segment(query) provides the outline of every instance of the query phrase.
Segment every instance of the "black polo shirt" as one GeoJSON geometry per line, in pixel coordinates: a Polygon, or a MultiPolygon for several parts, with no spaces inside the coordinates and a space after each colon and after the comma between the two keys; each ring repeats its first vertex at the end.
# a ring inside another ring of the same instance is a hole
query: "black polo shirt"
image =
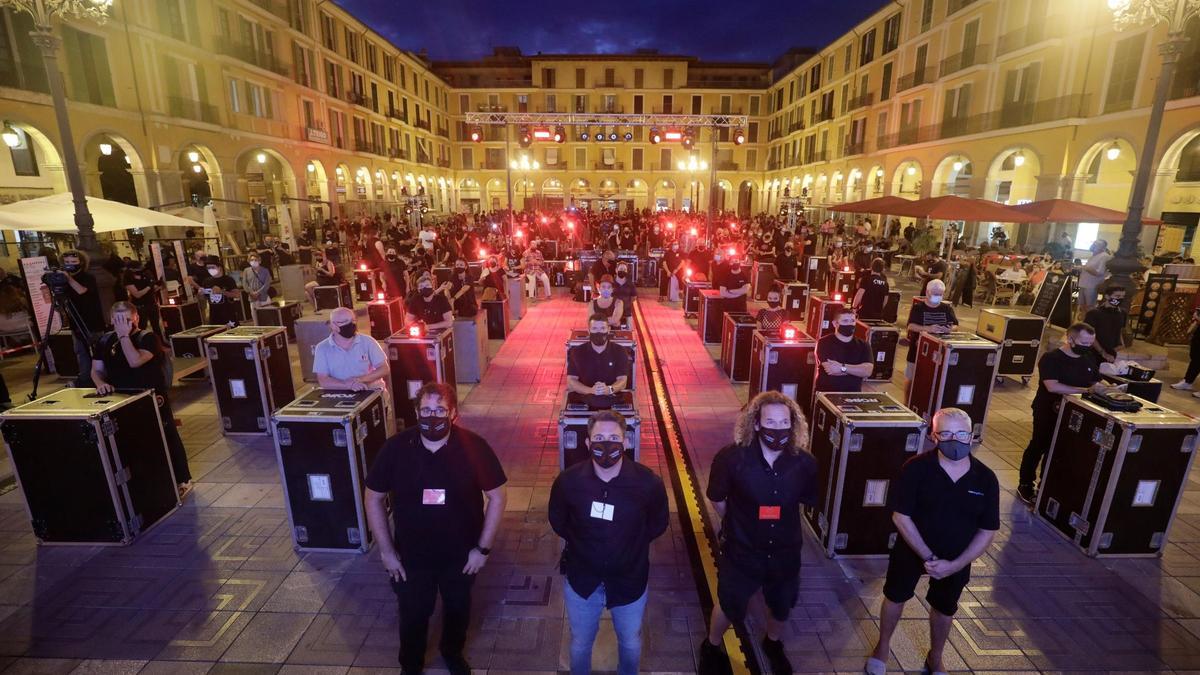
{"type": "Polygon", "coordinates": [[[859,317],[863,319],[878,320],[882,318],[884,305],[890,289],[887,277],[883,274],[873,272],[861,277],[858,286],[858,290],[863,290],[863,296],[858,311],[859,317]]]}
{"type": "Polygon", "coordinates": [[[421,296],[419,292],[412,292],[405,301],[406,312],[426,324],[438,323],[444,321],[444,314],[452,311],[450,303],[443,293],[436,292],[428,299],[421,296]]]}
{"type": "Polygon", "coordinates": [[[667,530],[669,517],[668,501],[663,481],[649,469],[626,458],[617,476],[606,483],[597,476],[591,461],[577,463],[558,475],[553,484],[549,499],[548,514],[551,527],[565,542],[565,573],[572,589],[582,597],[589,597],[602,582],[605,587],[607,608],[618,607],[636,601],[647,588],[649,569],[649,549],[651,542],[667,530]]]}
{"type": "MultiPolygon", "coordinates": [[[[999,530],[999,485],[994,472],[975,457],[970,456],[970,469],[955,483],[941,467],[937,449],[917,455],[906,462],[892,489],[892,511],[911,517],[924,542],[939,559],[952,560],[961,555],[979,530],[999,530]]],[[[908,545],[902,537],[897,537],[897,545],[908,545]]]]}
{"type": "Polygon", "coordinates": [[[428,567],[463,565],[470,550],[477,545],[484,523],[484,493],[504,485],[507,478],[493,450],[482,437],[455,425],[446,444],[434,453],[425,448],[416,427],[408,428],[389,439],[381,449],[366,478],[366,486],[375,492],[390,493],[397,553],[405,565],[428,567]]]}
{"type": "Polygon", "coordinates": [[[1075,387],[1089,387],[1101,379],[1097,363],[1093,352],[1074,357],[1066,354],[1059,347],[1044,354],[1039,361],[1038,366],[1039,379],[1037,392],[1033,401],[1034,411],[1053,412],[1061,398],[1060,394],[1049,392],[1045,385],[1045,380],[1054,380],[1062,384],[1075,387]]]}
{"type": "Polygon", "coordinates": [[[710,501],[727,503],[722,528],[722,536],[726,547],[736,554],[767,555],[798,552],[802,544],[801,505],[815,506],[818,498],[818,466],[814,457],[805,451],[795,455],[784,452],[776,459],[773,467],[767,463],[756,438],[750,447],[734,445],[725,446],[713,459],[706,495],[710,501]]]}
{"type": "Polygon", "coordinates": [[[151,389],[160,394],[165,394],[167,389],[163,364],[163,348],[154,332],[142,330],[131,333],[130,337],[135,347],[149,352],[155,357],[150,361],[137,368],[131,367],[127,360],[120,340],[115,332],[109,332],[102,336],[97,346],[97,356],[103,363],[107,382],[118,389],[151,389]]]}
{"type": "MultiPolygon", "coordinates": [[[[923,326],[946,325],[954,326],[958,324],[958,320],[952,306],[945,302],[941,302],[937,307],[931,308],[924,301],[914,305],[909,313],[908,323],[923,326]]],[[[907,362],[915,364],[916,351],[919,335],[915,332],[909,331],[907,335],[909,346],[907,354],[907,362]]]]}
{"type": "MultiPolygon", "coordinates": [[[[816,346],[816,359],[821,362],[832,360],[845,365],[854,365],[873,362],[870,346],[863,340],[853,336],[847,343],[840,340],[838,335],[832,333],[819,339],[816,346]]],[[[837,375],[829,375],[818,363],[815,392],[860,392],[864,378],[857,377],[849,373],[837,375]]]]}
{"type": "MultiPolygon", "coordinates": [[[[617,344],[610,338],[604,349],[598,353],[589,342],[572,347],[568,353],[567,374],[578,378],[581,384],[590,387],[599,381],[610,386],[620,376],[627,375],[629,370],[628,355],[625,347],[617,344]]],[[[626,382],[627,387],[633,384],[626,382]]]]}

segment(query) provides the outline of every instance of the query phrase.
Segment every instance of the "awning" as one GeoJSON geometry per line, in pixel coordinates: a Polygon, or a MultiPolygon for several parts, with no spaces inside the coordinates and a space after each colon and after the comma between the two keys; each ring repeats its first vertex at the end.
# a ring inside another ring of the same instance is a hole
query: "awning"
{"type": "MultiPolygon", "coordinates": [[[[1079,223],[1121,224],[1125,222],[1126,216],[1124,212],[1075,201],[1062,199],[1047,199],[1008,207],[1009,209],[1038,217],[1040,222],[1079,223]]],[[[1162,225],[1162,220],[1142,217],[1142,225],[1162,225]]]]}
{"type": "Polygon", "coordinates": [[[893,215],[893,206],[912,204],[912,201],[899,197],[889,195],[880,197],[845,203],[830,207],[829,210],[837,212],[881,214],[893,215]]]}
{"type": "MultiPolygon", "coordinates": [[[[77,233],[74,221],[75,207],[70,193],[60,193],[44,197],[15,202],[0,207],[0,229],[46,232],[77,233]]],[[[149,227],[180,227],[195,228],[206,227],[203,223],[152,210],[90,196],[85,199],[94,218],[96,232],[112,232],[149,227]]]]}
{"type": "Polygon", "coordinates": [[[1041,218],[1033,215],[1022,213],[997,202],[964,198],[951,195],[937,197],[898,204],[890,209],[889,215],[917,217],[939,220],[955,221],[1023,223],[1042,222],[1041,218]]]}

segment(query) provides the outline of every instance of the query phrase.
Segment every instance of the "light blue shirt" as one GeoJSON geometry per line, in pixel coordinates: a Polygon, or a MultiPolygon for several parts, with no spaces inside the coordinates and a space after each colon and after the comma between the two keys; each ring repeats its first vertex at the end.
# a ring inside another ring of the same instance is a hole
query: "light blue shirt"
{"type": "MultiPolygon", "coordinates": [[[[370,336],[360,333],[355,335],[349,349],[344,349],[336,344],[332,335],[319,342],[314,349],[313,372],[317,375],[322,375],[344,380],[355,378],[366,374],[386,363],[386,355],[378,342],[370,336]]],[[[368,384],[373,388],[386,388],[385,380],[381,377],[378,381],[368,384]]]]}

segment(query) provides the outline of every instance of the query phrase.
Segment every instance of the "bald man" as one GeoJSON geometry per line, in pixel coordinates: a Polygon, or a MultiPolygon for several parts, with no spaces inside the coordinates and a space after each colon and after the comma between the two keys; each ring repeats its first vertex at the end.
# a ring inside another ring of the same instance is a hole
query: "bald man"
{"type": "Polygon", "coordinates": [[[348,308],[340,307],[331,312],[329,322],[331,330],[330,336],[316,345],[314,352],[313,371],[321,388],[358,391],[369,388],[385,389],[389,370],[388,359],[377,341],[368,335],[358,333],[354,312],[348,308]]]}

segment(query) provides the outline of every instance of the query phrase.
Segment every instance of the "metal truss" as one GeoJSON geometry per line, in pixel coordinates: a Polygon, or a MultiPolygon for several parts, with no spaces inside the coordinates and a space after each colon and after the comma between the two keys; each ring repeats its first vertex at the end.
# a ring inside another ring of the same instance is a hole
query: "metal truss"
{"type": "Polygon", "coordinates": [[[511,112],[467,112],[464,121],[467,125],[490,126],[509,125],[554,127],[559,126],[634,127],[685,128],[747,128],[749,116],[730,114],[704,115],[594,113],[533,113],[511,112]]]}

